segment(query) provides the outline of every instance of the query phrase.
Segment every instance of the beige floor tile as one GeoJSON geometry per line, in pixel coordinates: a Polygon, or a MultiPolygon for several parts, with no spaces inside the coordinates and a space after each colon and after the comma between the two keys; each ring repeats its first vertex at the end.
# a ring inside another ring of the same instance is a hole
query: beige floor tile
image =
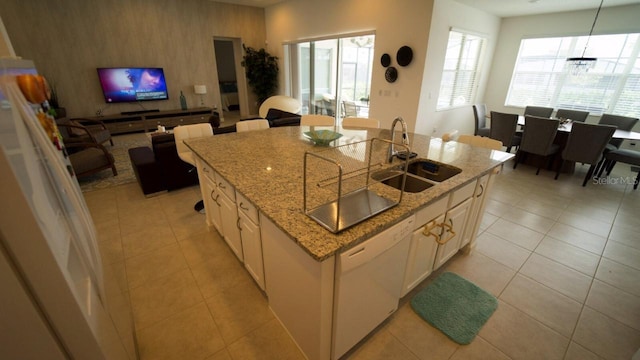
{"type": "Polygon", "coordinates": [[[108,264],[116,262],[120,262],[124,261],[124,254],[123,249],[122,242],[119,237],[114,240],[109,240],[99,241],[98,244],[102,258],[101,258],[103,263],[108,264]]]}
{"type": "Polygon", "coordinates": [[[386,327],[389,333],[391,334],[409,349],[412,353],[417,355],[421,359],[448,359],[455,351],[459,345],[451,340],[439,330],[428,323],[415,313],[411,307],[410,303],[406,303],[397,310],[395,314],[386,327]]]}
{"type": "Polygon", "coordinates": [[[365,342],[346,354],[343,358],[351,360],[419,360],[419,358],[414,354],[401,342],[395,337],[385,328],[378,331],[365,342]]]}
{"type": "Polygon", "coordinates": [[[520,273],[581,303],[585,300],[590,286],[592,278],[570,268],[556,262],[534,253],[527,261],[521,269],[520,273]]]}
{"type": "Polygon", "coordinates": [[[488,228],[487,232],[509,241],[526,249],[533,251],[545,235],[538,232],[512,222],[502,219],[500,219],[488,228]]]}
{"type": "Polygon", "coordinates": [[[494,191],[490,194],[490,198],[512,206],[517,204],[518,202],[522,200],[524,194],[521,189],[513,189],[501,188],[501,189],[494,191]]]}
{"type": "Polygon", "coordinates": [[[176,243],[136,256],[126,259],[127,273],[130,288],[134,288],[145,284],[149,281],[169,275],[188,268],[187,262],[181,252],[178,244],[176,243]]]}
{"type": "Polygon", "coordinates": [[[581,215],[576,214],[568,212],[564,212],[557,221],[559,222],[571,226],[602,237],[608,237],[612,224],[608,222],[597,220],[581,215]]]}
{"type": "Polygon", "coordinates": [[[225,349],[219,351],[211,356],[206,358],[205,360],[233,360],[231,357],[231,356],[226,348],[223,348],[225,349]]]}
{"type": "Polygon", "coordinates": [[[143,254],[169,245],[176,244],[176,239],[171,229],[168,225],[154,227],[156,228],[146,227],[142,227],[136,231],[123,235],[122,241],[125,258],[129,258],[134,256],[143,254]]]}
{"type": "Polygon", "coordinates": [[[634,268],[640,271],[640,250],[615,241],[608,241],[604,251],[603,256],[604,257],[617,262],[634,268]]]}
{"type": "Polygon", "coordinates": [[[202,296],[194,279],[189,269],[185,269],[167,276],[149,281],[145,284],[131,290],[131,297],[134,319],[138,329],[143,329],[197,304],[203,301],[202,296]]]}
{"type": "Polygon", "coordinates": [[[495,216],[499,217],[503,215],[509,211],[513,207],[509,205],[499,201],[489,198],[486,201],[485,210],[486,212],[495,216]]]}
{"type": "Polygon", "coordinates": [[[569,343],[569,339],[554,331],[503,301],[499,301],[498,308],[479,333],[481,337],[507,355],[515,359],[529,359],[533,360],[544,359],[562,359],[569,343]]]}
{"type": "Polygon", "coordinates": [[[125,211],[119,212],[119,218],[121,231],[123,235],[126,235],[137,232],[142,228],[150,228],[148,229],[160,228],[168,225],[169,220],[158,206],[156,203],[143,204],[130,207],[125,211]]]}
{"type": "Polygon", "coordinates": [[[613,240],[620,243],[634,248],[635,249],[640,249],[640,228],[638,229],[632,228],[625,225],[614,225],[609,237],[609,240],[613,240]]]}
{"type": "Polygon", "coordinates": [[[184,239],[179,242],[180,247],[188,263],[193,266],[219,257],[226,257],[230,255],[235,256],[216,230],[211,229],[211,231],[197,234],[184,239]]]}
{"type": "Polygon", "coordinates": [[[640,297],[623,291],[598,280],[594,280],[585,304],[590,307],[612,318],[637,330],[640,330],[640,297]]]}
{"type": "Polygon", "coordinates": [[[482,219],[479,227],[479,231],[484,231],[496,221],[500,218],[488,212],[485,212],[482,219]]]}
{"type": "Polygon", "coordinates": [[[578,344],[572,341],[570,344],[566,354],[564,360],[602,360],[602,358],[578,344]]]}
{"type": "Polygon", "coordinates": [[[582,313],[572,340],[601,357],[608,359],[630,359],[640,346],[640,331],[635,330],[612,319],[586,306],[582,313]]]}
{"type": "Polygon", "coordinates": [[[553,219],[550,219],[516,207],[502,216],[502,218],[512,222],[526,227],[530,229],[543,234],[550,230],[555,222],[553,219]]]}
{"type": "Polygon", "coordinates": [[[600,199],[599,201],[580,199],[574,199],[566,209],[567,212],[602,222],[612,224],[615,218],[619,205],[620,200],[615,201],[614,205],[607,205],[606,201],[600,199]]]}
{"type": "Polygon", "coordinates": [[[268,306],[268,302],[254,283],[240,283],[235,286],[229,288],[215,296],[207,298],[206,302],[223,337],[226,343],[230,344],[273,319],[274,317],[268,306]]]}
{"type": "Polygon", "coordinates": [[[525,199],[519,203],[516,207],[531,213],[553,220],[557,220],[563,212],[563,209],[558,207],[557,205],[550,204],[542,201],[538,201],[538,199],[525,199]]]}
{"type": "Polygon", "coordinates": [[[556,223],[546,235],[550,236],[558,240],[566,242],[570,244],[599,255],[601,255],[606,243],[606,237],[599,236],[566,224],[556,223]]]}
{"type": "Polygon", "coordinates": [[[139,343],[141,360],[151,359],[155,360],[166,359],[190,359],[194,360],[203,359],[224,349],[225,344],[205,304],[202,302],[196,305],[177,313],[162,321],[139,332],[139,343]]]}
{"type": "Polygon", "coordinates": [[[530,279],[521,275],[516,275],[504,291],[500,296],[500,300],[504,301],[563,335],[569,338],[572,334],[580,314],[582,308],[582,304],[559,293],[530,279]]]}
{"type": "Polygon", "coordinates": [[[305,359],[303,355],[281,325],[275,318],[227,347],[228,350],[234,360],[252,359],[271,360],[286,360],[290,359],[295,360],[300,360],[305,359]]]}
{"type": "Polygon", "coordinates": [[[227,256],[218,256],[204,262],[199,263],[195,265],[191,265],[192,272],[202,294],[205,299],[215,296],[224,291],[241,283],[246,284],[253,284],[253,280],[243,266],[229,249],[227,256]]]}
{"type": "Polygon", "coordinates": [[[511,242],[498,237],[487,232],[485,232],[477,238],[477,243],[476,250],[485,255],[517,271],[521,267],[531,254],[531,251],[523,248],[511,242]]]}
{"type": "Polygon", "coordinates": [[[592,277],[595,273],[601,256],[579,248],[565,242],[557,240],[551,237],[547,236],[543,240],[537,248],[536,247],[535,253],[542,255],[559,263],[581,272],[592,277]]]}
{"type": "Polygon", "coordinates": [[[494,360],[509,360],[510,358],[499,350],[480,337],[478,335],[470,345],[460,346],[458,348],[450,360],[485,360],[489,359],[494,360]]]}
{"type": "Polygon", "coordinates": [[[609,260],[604,257],[601,261],[595,276],[595,278],[620,289],[640,297],[640,271],[635,269],[609,260]]]}
{"type": "Polygon", "coordinates": [[[504,289],[516,273],[516,271],[482,254],[478,251],[474,251],[469,254],[458,254],[451,259],[445,266],[446,271],[451,271],[467,279],[493,295],[497,297],[504,289]]]}

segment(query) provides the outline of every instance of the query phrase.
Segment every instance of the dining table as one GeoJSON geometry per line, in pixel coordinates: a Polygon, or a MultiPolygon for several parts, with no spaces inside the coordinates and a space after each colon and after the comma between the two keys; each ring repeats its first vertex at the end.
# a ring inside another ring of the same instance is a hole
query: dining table
{"type": "MultiPolygon", "coordinates": [[[[629,131],[617,129],[616,130],[611,138],[617,139],[634,140],[640,140],[640,132],[629,131]]],[[[569,120],[570,121],[562,122],[561,123],[558,128],[558,132],[570,133],[572,126],[573,122],[569,120]]],[[[518,126],[525,126],[525,116],[519,114],[518,121],[518,126]]]]}

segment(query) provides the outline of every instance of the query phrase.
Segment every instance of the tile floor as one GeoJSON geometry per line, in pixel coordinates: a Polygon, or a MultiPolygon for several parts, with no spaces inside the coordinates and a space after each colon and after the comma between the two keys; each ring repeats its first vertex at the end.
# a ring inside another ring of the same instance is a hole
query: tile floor
{"type": "MultiPolygon", "coordinates": [[[[535,177],[535,169],[520,165],[515,172],[508,163],[497,179],[483,220],[476,250],[468,255],[458,254],[441,269],[460,274],[498,297],[499,307],[470,346],[457,345],[415,315],[408,304],[412,293],[402,299],[400,309],[346,356],[352,359],[628,359],[640,348],[640,212],[640,190],[634,191],[626,184],[590,184],[584,188],[579,186],[588,166],[579,167],[574,175],[563,175],[555,182],[552,173],[544,171],[535,177]]],[[[193,212],[192,205],[200,198],[197,186],[145,199],[135,183],[84,194],[96,222],[105,265],[118,276],[118,285],[130,298],[141,359],[303,359],[302,355],[269,310],[266,299],[216,232],[207,230],[203,215],[193,212]]],[[[630,180],[631,174],[627,166],[617,165],[614,179],[630,180]]]]}

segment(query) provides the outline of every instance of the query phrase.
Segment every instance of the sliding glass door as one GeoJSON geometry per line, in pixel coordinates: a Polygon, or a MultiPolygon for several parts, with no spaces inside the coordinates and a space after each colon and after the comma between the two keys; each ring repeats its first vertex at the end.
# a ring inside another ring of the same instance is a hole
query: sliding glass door
{"type": "Polygon", "coordinates": [[[368,109],[374,46],[374,34],[361,36],[327,39],[289,44],[288,48],[291,85],[293,96],[300,99],[303,105],[302,114],[322,114],[336,117],[339,121],[346,116],[357,116],[364,117],[368,116],[368,109]]]}

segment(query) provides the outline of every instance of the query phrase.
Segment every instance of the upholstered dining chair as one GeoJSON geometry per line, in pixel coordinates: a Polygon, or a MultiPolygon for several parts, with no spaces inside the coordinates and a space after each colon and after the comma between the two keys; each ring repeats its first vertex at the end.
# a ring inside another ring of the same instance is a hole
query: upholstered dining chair
{"type": "Polygon", "coordinates": [[[476,104],[472,106],[474,115],[475,123],[474,135],[489,137],[490,135],[490,128],[486,124],[487,113],[485,104],[476,104]]]}
{"type": "Polygon", "coordinates": [[[519,146],[521,141],[521,136],[516,135],[516,131],[518,118],[518,114],[514,114],[491,111],[491,117],[490,138],[501,141],[507,152],[511,152],[511,148],[514,146],[519,146]]]}
{"type": "MultiPolygon", "coordinates": [[[[559,120],[533,116],[525,116],[525,124],[521,142],[516,155],[513,168],[515,169],[518,163],[526,158],[527,154],[533,154],[542,156],[546,158],[557,153],[561,147],[557,144],[553,144],[560,122],[559,120]]],[[[536,173],[538,175],[542,166],[543,161],[539,161],[536,173]]]]}
{"type": "Polygon", "coordinates": [[[342,127],[346,129],[352,129],[373,128],[380,128],[380,123],[378,120],[370,118],[348,117],[342,120],[342,127]]]}
{"type": "Polygon", "coordinates": [[[236,128],[237,132],[243,132],[248,131],[268,129],[270,128],[268,120],[264,119],[256,119],[252,120],[248,120],[240,121],[236,123],[236,128]]]}
{"type": "MultiPolygon", "coordinates": [[[[635,118],[617,115],[609,114],[603,114],[599,120],[599,124],[616,126],[616,128],[620,130],[631,131],[638,121],[638,118],[635,118]]],[[[623,143],[624,139],[611,139],[605,148],[604,152],[605,154],[610,151],[618,150],[623,143]]],[[[606,165],[606,169],[607,173],[610,173],[614,166],[616,161],[614,160],[609,160],[606,165]]],[[[603,164],[600,164],[600,166],[605,166],[603,159],[603,164]]]]}
{"type": "MultiPolygon", "coordinates": [[[[209,123],[197,123],[199,124],[184,125],[178,126],[173,129],[177,152],[180,159],[194,166],[196,165],[195,156],[191,150],[184,144],[184,140],[204,137],[213,136],[213,129],[209,123]]],[[[194,209],[200,213],[204,208],[204,203],[202,199],[194,205],[194,209]]]]}
{"type": "MultiPolygon", "coordinates": [[[[640,151],[633,150],[627,149],[617,149],[605,153],[604,157],[605,157],[604,165],[602,165],[597,176],[601,176],[606,167],[607,172],[606,175],[609,176],[616,162],[621,162],[632,165],[640,166],[640,151]],[[608,166],[611,162],[614,165],[608,166]]],[[[639,172],[635,179],[633,189],[637,189],[640,178],[640,172],[639,172]]]]}
{"type": "Polygon", "coordinates": [[[559,177],[560,170],[565,161],[570,161],[579,162],[591,165],[584,179],[582,186],[586,186],[587,182],[592,176],[598,164],[602,158],[604,149],[611,138],[616,129],[616,126],[591,124],[577,122],[573,124],[566,145],[562,152],[562,162],[556,171],[555,180],[559,177]]]}
{"type": "Polygon", "coordinates": [[[353,101],[345,100],[342,102],[343,106],[343,116],[346,117],[357,117],[358,115],[358,108],[355,102],[353,101]]]}
{"type": "Polygon", "coordinates": [[[302,115],[300,123],[301,126],[335,126],[335,118],[331,116],[323,115],[310,114],[308,115],[302,115]]]}
{"type": "Polygon", "coordinates": [[[582,111],[565,109],[558,109],[556,113],[556,118],[561,119],[569,119],[575,122],[585,122],[590,112],[586,111],[582,111]]]}
{"type": "Polygon", "coordinates": [[[552,114],[554,109],[552,108],[547,107],[531,106],[526,106],[524,111],[524,115],[536,116],[541,117],[550,118],[552,114]]]}

